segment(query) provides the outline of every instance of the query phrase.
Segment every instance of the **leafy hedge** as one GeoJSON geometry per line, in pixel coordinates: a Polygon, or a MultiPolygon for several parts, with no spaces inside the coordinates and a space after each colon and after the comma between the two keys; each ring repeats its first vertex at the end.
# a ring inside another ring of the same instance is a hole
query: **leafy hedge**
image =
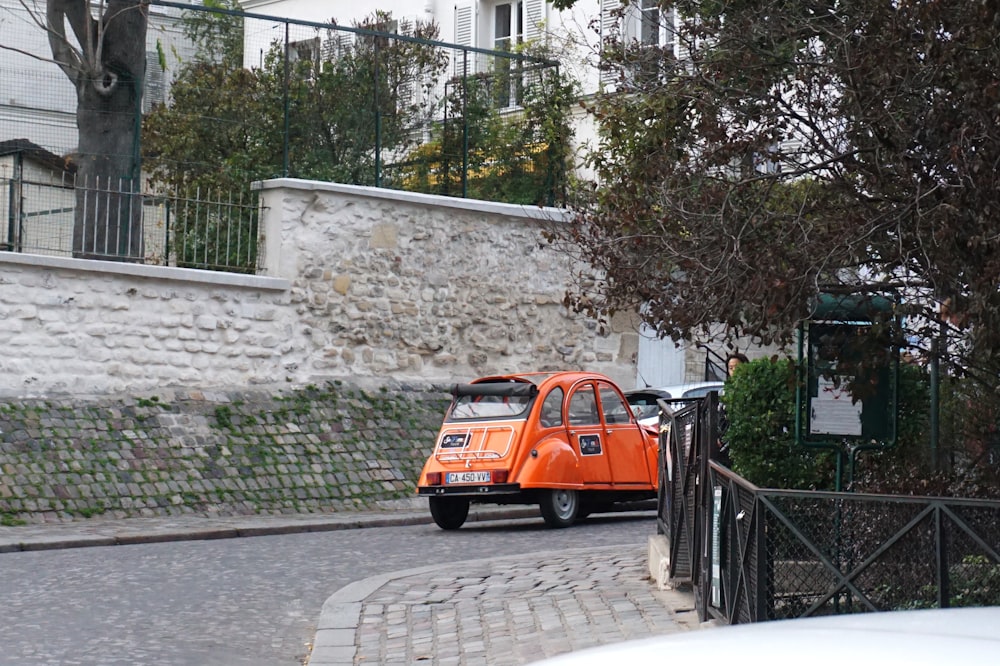
{"type": "Polygon", "coordinates": [[[762,487],[804,489],[833,489],[835,482],[835,458],[831,452],[799,446],[794,442],[795,366],[789,359],[764,359],[739,364],[728,381],[721,397],[728,425],[722,436],[735,471],[751,482],[762,487]]]}
{"type": "MultiPolygon", "coordinates": [[[[851,490],[862,492],[1000,498],[1000,472],[990,451],[998,450],[997,415],[985,407],[988,402],[977,396],[975,384],[948,376],[941,386],[941,433],[937,463],[931,457],[929,377],[925,368],[911,363],[900,366],[897,446],[881,451],[862,451],[856,462],[851,490]]],[[[763,487],[798,489],[834,489],[836,480],[836,452],[797,445],[794,440],[795,363],[787,359],[760,359],[737,366],[721,397],[725,412],[725,430],[722,436],[734,470],[749,481],[763,487]]]]}

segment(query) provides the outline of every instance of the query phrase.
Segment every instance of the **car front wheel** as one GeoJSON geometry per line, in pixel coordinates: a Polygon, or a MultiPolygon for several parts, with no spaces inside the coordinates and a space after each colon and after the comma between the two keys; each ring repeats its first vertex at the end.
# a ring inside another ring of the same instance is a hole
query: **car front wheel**
{"type": "Polygon", "coordinates": [[[456,498],[430,497],[429,502],[430,510],[433,520],[443,530],[455,530],[460,528],[467,519],[470,506],[469,500],[456,498]]]}
{"type": "Polygon", "coordinates": [[[576,520],[580,507],[579,495],[576,490],[566,489],[545,490],[541,498],[540,507],[542,516],[547,525],[551,527],[562,528],[571,526],[576,520]]]}

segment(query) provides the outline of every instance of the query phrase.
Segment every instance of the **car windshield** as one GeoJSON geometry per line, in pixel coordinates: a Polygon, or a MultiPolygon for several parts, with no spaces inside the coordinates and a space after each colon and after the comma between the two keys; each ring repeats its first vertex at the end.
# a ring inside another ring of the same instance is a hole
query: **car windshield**
{"type": "Polygon", "coordinates": [[[637,419],[645,419],[657,416],[659,413],[659,406],[655,402],[651,404],[637,403],[632,403],[633,411],[637,419]]]}
{"type": "Polygon", "coordinates": [[[531,405],[537,394],[537,387],[532,384],[517,382],[492,382],[488,383],[456,385],[453,389],[454,400],[446,420],[450,422],[480,419],[526,419],[531,405]]]}
{"type": "Polygon", "coordinates": [[[626,396],[629,403],[636,418],[640,420],[646,419],[658,416],[660,410],[657,399],[666,396],[650,393],[635,393],[626,396]]]}

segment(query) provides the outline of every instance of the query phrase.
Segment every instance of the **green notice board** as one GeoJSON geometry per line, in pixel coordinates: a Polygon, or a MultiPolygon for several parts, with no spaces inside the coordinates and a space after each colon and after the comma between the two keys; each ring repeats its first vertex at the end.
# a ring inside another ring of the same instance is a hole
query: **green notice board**
{"type": "Polygon", "coordinates": [[[897,400],[898,350],[893,342],[893,321],[891,312],[887,317],[869,301],[861,305],[851,301],[840,300],[817,307],[813,318],[803,324],[800,330],[800,368],[806,371],[799,384],[798,436],[801,443],[814,444],[840,442],[891,445],[895,444],[897,425],[897,400]]]}

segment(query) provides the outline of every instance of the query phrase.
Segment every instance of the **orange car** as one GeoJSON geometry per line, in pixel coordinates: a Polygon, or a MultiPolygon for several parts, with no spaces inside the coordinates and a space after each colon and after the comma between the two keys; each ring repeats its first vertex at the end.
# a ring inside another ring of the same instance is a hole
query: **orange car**
{"type": "Polygon", "coordinates": [[[471,503],[539,504],[544,521],[552,527],[566,527],[592,512],[610,509],[616,503],[656,497],[658,444],[656,433],[639,426],[621,390],[608,378],[600,374],[580,372],[518,374],[483,378],[453,387],[453,397],[434,448],[421,473],[417,486],[418,494],[429,498],[430,510],[436,525],[447,530],[459,529],[466,520],[471,503]]]}

